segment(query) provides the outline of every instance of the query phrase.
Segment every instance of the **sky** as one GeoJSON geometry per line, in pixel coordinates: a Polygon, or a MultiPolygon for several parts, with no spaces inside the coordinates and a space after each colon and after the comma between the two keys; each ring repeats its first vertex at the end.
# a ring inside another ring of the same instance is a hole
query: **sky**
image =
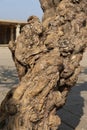
{"type": "Polygon", "coordinates": [[[34,15],[38,16],[41,20],[42,17],[42,13],[43,15],[42,10],[40,6],[39,0],[0,0],[0,19],[7,20],[19,20],[26,21],[29,16],[34,15]]]}

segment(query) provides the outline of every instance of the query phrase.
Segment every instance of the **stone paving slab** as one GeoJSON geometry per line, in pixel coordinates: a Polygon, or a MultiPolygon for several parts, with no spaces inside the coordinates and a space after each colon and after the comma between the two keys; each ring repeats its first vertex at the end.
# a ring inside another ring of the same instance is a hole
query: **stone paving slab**
{"type": "Polygon", "coordinates": [[[18,84],[19,81],[18,80],[17,72],[13,61],[12,58],[10,50],[9,51],[8,47],[0,47],[0,104],[1,102],[4,98],[8,91],[17,84],[18,84]]]}
{"type": "MultiPolygon", "coordinates": [[[[61,116],[61,118],[62,122],[69,126],[70,127],[75,130],[75,128],[79,122],[79,116],[76,115],[67,110],[62,109],[62,114],[60,111],[59,116],[61,116]]],[[[64,127],[62,123],[62,128],[64,127]]],[[[63,129],[61,129],[61,130],[62,130],[63,129]]]]}
{"type": "Polygon", "coordinates": [[[76,128],[75,130],[87,130],[87,119],[86,119],[83,117],[79,122],[79,124],[76,128]]]}
{"type": "Polygon", "coordinates": [[[62,124],[60,126],[59,130],[72,130],[70,129],[75,130],[87,130],[87,49],[86,52],[84,54],[83,60],[81,62],[82,70],[80,75],[79,76],[77,84],[76,83],[75,87],[72,88],[68,96],[68,97],[67,101],[65,105],[58,113],[62,120],[62,124]],[[64,127],[67,125],[68,127],[64,127]],[[69,126],[71,128],[68,128],[69,126]]]}
{"type": "Polygon", "coordinates": [[[1,102],[4,98],[8,91],[13,87],[19,82],[18,79],[17,72],[15,68],[16,67],[14,67],[0,66],[0,104],[1,102]]]}
{"type": "Polygon", "coordinates": [[[14,66],[14,62],[13,62],[10,50],[9,51],[8,47],[0,47],[0,66],[10,66],[8,67],[13,66],[14,66]]]}
{"type": "Polygon", "coordinates": [[[64,123],[63,122],[61,128],[57,129],[60,130],[73,130],[73,128],[70,128],[72,127],[64,123]]]}

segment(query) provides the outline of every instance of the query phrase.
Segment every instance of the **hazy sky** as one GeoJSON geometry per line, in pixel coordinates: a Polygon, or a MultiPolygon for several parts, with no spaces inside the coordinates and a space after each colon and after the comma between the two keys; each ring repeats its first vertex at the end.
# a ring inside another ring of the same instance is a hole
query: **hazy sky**
{"type": "Polygon", "coordinates": [[[40,7],[39,0],[0,0],[0,19],[4,19],[7,20],[5,19],[18,20],[25,20],[23,21],[27,20],[28,17],[32,15],[35,15],[39,17],[40,19],[42,16],[42,11],[40,7]]]}

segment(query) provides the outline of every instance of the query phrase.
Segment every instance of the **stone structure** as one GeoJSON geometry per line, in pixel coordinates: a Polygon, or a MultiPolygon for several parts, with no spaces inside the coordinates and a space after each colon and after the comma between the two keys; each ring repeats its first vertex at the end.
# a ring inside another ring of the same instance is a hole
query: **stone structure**
{"type": "Polygon", "coordinates": [[[21,30],[21,28],[27,23],[25,22],[16,21],[6,20],[0,20],[0,44],[8,44],[10,40],[11,41],[15,41],[19,34],[20,34],[21,30]]]}
{"type": "Polygon", "coordinates": [[[80,69],[80,62],[82,58],[84,50],[85,50],[87,42],[87,0],[40,0],[41,6],[43,10],[44,14],[42,24],[36,16],[32,16],[28,19],[28,23],[22,28],[22,32],[17,38],[16,42],[11,42],[9,46],[11,50],[12,54],[18,73],[20,79],[20,83],[14,88],[9,92],[1,104],[0,111],[0,122],[1,130],[58,130],[58,126],[60,125],[61,121],[57,114],[57,110],[59,110],[65,103],[68,94],[71,88],[76,83],[80,69]]]}

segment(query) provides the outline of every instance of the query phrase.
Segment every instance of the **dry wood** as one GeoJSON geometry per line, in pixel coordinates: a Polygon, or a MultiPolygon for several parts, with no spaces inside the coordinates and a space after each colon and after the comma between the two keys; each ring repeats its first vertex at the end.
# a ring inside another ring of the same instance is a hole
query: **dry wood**
{"type": "Polygon", "coordinates": [[[44,13],[42,23],[40,21],[36,16],[29,17],[27,25],[24,26],[21,33],[16,42],[10,42],[9,47],[12,53],[12,56],[18,71],[20,82],[17,87],[16,87],[9,92],[1,104],[0,111],[0,129],[3,130],[57,130],[59,125],[60,125],[61,121],[56,112],[64,105],[69,91],[73,87],[77,80],[80,70],[80,66],[79,64],[82,58],[83,53],[86,47],[87,41],[87,0],[40,0],[41,6],[44,13]]]}

